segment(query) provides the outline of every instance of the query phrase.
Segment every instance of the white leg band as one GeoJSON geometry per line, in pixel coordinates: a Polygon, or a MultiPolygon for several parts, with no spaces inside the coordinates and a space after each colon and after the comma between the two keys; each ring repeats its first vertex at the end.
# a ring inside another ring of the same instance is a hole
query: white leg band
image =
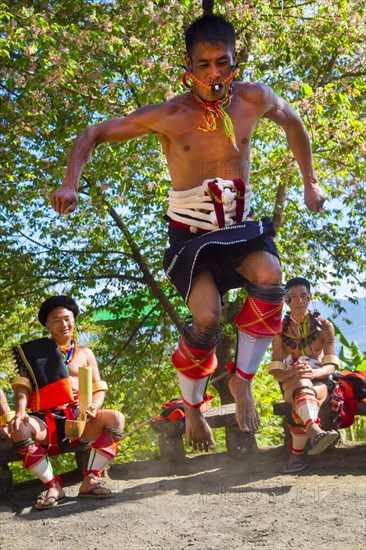
{"type": "Polygon", "coordinates": [[[317,404],[313,402],[306,402],[296,407],[296,412],[301,419],[304,424],[307,425],[312,422],[316,422],[318,418],[318,416],[319,408],[317,404]]]}
{"type": "Polygon", "coordinates": [[[244,331],[238,330],[237,335],[238,341],[236,361],[236,372],[239,377],[245,379],[252,379],[256,373],[259,367],[265,352],[271,343],[273,337],[256,338],[244,331]]]}
{"type": "Polygon", "coordinates": [[[304,430],[305,433],[296,433],[295,430],[297,428],[292,428],[292,430],[290,426],[291,441],[290,450],[295,454],[302,454],[304,451],[309,437],[304,430]]]}
{"type": "Polygon", "coordinates": [[[186,377],[177,371],[183,402],[190,406],[197,408],[203,403],[207,385],[208,379],[210,377],[206,377],[199,379],[191,379],[186,377]]]}
{"type": "Polygon", "coordinates": [[[92,447],[90,451],[89,459],[88,462],[87,471],[92,470],[99,471],[103,471],[106,466],[112,461],[111,457],[104,454],[103,454],[96,449],[92,447]]]}
{"type": "Polygon", "coordinates": [[[47,454],[42,459],[32,466],[27,468],[32,474],[45,484],[51,481],[55,477],[53,471],[51,463],[47,454]]]}

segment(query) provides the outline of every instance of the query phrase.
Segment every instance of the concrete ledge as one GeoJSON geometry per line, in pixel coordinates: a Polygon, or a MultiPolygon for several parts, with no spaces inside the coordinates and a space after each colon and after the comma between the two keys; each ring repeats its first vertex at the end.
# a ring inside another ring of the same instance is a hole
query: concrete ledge
{"type": "MultiPolygon", "coordinates": [[[[254,435],[245,433],[240,431],[236,421],[235,412],[235,403],[214,407],[205,413],[205,417],[208,424],[212,429],[226,427],[226,444],[228,452],[235,456],[241,456],[257,448],[256,440],[254,435]]],[[[183,438],[185,431],[185,421],[172,422],[164,420],[152,421],[150,425],[159,435],[159,446],[161,459],[169,461],[178,462],[185,458],[185,452],[183,438]]]]}

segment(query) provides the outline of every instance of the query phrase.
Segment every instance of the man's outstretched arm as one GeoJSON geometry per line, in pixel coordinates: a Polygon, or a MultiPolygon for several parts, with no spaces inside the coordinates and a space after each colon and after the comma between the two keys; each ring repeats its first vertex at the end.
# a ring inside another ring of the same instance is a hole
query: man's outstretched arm
{"type": "Polygon", "coordinates": [[[149,133],[157,130],[156,125],[156,121],[162,116],[161,112],[161,106],[146,106],[123,118],[112,119],[97,125],[86,128],[77,138],[73,145],[69,156],[68,163],[63,183],[61,188],[51,194],[50,199],[52,208],[57,212],[63,215],[71,214],[76,208],[78,203],[77,195],[78,185],[86,163],[91,156],[96,146],[102,143],[109,142],[123,142],[149,133]]]}
{"type": "Polygon", "coordinates": [[[286,135],[288,144],[293,153],[298,164],[302,175],[304,186],[304,198],[307,208],[311,211],[320,212],[326,198],[326,194],[320,186],[314,169],[313,164],[310,140],[307,132],[299,115],[291,108],[289,104],[280,98],[276,97],[275,105],[266,112],[264,116],[284,128],[286,135]]]}

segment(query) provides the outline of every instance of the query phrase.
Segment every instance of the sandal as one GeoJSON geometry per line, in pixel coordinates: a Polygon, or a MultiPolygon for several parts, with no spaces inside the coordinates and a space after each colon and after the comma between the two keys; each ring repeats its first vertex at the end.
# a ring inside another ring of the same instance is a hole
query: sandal
{"type": "Polygon", "coordinates": [[[46,510],[54,507],[57,506],[59,500],[61,500],[65,498],[65,494],[56,496],[51,495],[49,496],[43,496],[42,494],[37,497],[37,502],[34,507],[38,510],[46,510]]]}
{"type": "Polygon", "coordinates": [[[97,483],[91,487],[88,491],[84,492],[80,492],[78,493],[78,497],[84,498],[105,499],[113,497],[113,493],[102,484],[101,483],[97,483]],[[107,493],[101,493],[95,492],[100,489],[104,489],[110,491],[107,493]]]}
{"type": "Polygon", "coordinates": [[[334,442],[338,439],[339,435],[337,431],[331,429],[331,431],[319,433],[315,438],[311,445],[310,449],[306,453],[311,456],[319,454],[323,452],[327,448],[334,442]]]}
{"type": "Polygon", "coordinates": [[[296,459],[298,460],[290,461],[286,461],[283,466],[282,473],[295,473],[303,471],[308,467],[308,463],[305,461],[301,459],[296,459]]]}

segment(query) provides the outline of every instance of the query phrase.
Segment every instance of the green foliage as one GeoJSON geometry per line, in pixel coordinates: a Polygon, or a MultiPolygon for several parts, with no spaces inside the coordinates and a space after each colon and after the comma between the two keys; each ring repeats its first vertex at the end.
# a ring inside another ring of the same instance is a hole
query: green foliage
{"type": "MultiPolygon", "coordinates": [[[[18,483],[26,481],[34,480],[35,479],[33,475],[28,471],[24,469],[23,464],[22,462],[14,462],[10,464],[10,468],[12,473],[13,481],[14,483],[18,483]]],[[[66,471],[69,471],[69,467],[68,470],[66,471]]]]}
{"type": "Polygon", "coordinates": [[[347,369],[351,371],[358,370],[366,370],[366,353],[362,353],[358,345],[355,341],[349,342],[347,339],[334,322],[332,321],[335,331],[337,337],[339,342],[342,346],[339,353],[339,357],[342,363],[342,367],[347,369]]]}
{"type": "Polygon", "coordinates": [[[147,427],[140,430],[140,431],[127,438],[122,441],[118,454],[115,461],[118,463],[130,462],[135,461],[152,459],[160,456],[158,442],[158,436],[151,428],[147,427]]]}
{"type": "Polygon", "coordinates": [[[279,387],[279,385],[269,373],[267,369],[268,361],[264,360],[260,369],[254,379],[253,388],[254,397],[256,402],[258,411],[261,419],[261,425],[257,435],[257,441],[259,445],[264,446],[278,445],[283,444],[283,433],[282,418],[273,414],[273,403],[283,400],[279,387]]]}
{"type": "Polygon", "coordinates": [[[346,439],[352,441],[366,441],[366,418],[363,416],[356,416],[354,423],[350,427],[345,429],[346,435],[346,439]]]}

